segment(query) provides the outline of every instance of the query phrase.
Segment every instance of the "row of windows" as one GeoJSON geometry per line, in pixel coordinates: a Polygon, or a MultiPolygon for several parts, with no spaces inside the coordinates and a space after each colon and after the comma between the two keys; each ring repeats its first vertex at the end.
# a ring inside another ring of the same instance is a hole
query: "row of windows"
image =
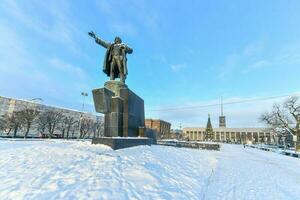
{"type": "MultiPolygon", "coordinates": [[[[251,140],[256,141],[256,142],[267,139],[268,141],[271,140],[271,136],[267,134],[266,135],[262,134],[258,134],[254,135],[250,134],[241,134],[233,135],[232,133],[230,138],[230,134],[214,134],[210,136],[211,139],[216,140],[248,140],[246,139],[251,140]]],[[[192,140],[203,140],[205,139],[205,135],[203,134],[190,133],[185,136],[192,140]]]]}
{"type": "Polygon", "coordinates": [[[160,132],[164,134],[165,133],[169,133],[170,131],[170,125],[167,123],[162,123],[161,121],[160,126],[161,124],[160,128],[160,132]]]}
{"type": "MultiPolygon", "coordinates": [[[[258,137],[265,136],[271,136],[268,134],[258,134],[260,135],[256,134],[258,135],[246,134],[239,134],[235,135],[231,134],[232,139],[233,138],[238,137],[256,137],[260,136],[258,137]]],[[[187,134],[187,136],[194,137],[204,137],[204,134],[197,134],[189,133],[191,134],[187,134]]],[[[211,134],[212,136],[221,137],[219,136],[224,137],[230,137],[230,135],[228,134],[213,134],[215,133],[211,134]]]]}
{"type": "MultiPolygon", "coordinates": [[[[211,133],[216,134],[221,134],[219,133],[223,134],[227,133],[225,134],[231,134],[229,133],[234,134],[258,134],[258,132],[214,132],[214,131],[211,133]]],[[[198,134],[196,133],[200,134],[204,134],[207,132],[203,131],[188,131],[185,133],[189,134],[192,133],[196,134],[194,133],[198,134]]],[[[267,132],[268,133],[264,132],[259,132],[259,134],[271,134],[267,132]]]]}

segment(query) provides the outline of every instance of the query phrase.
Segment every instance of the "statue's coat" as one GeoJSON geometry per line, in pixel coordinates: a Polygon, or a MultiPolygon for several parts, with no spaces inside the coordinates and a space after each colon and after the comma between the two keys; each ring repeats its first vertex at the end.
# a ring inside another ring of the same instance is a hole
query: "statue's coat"
{"type": "MultiPolygon", "coordinates": [[[[112,59],[112,53],[111,53],[114,43],[108,43],[98,38],[96,38],[96,42],[107,49],[105,55],[103,63],[103,72],[109,76],[110,76],[110,71],[112,59]]],[[[131,53],[134,51],[126,45],[124,44],[122,44],[125,48],[122,49],[123,64],[124,76],[126,77],[128,73],[127,64],[127,60],[126,53],[131,53]]],[[[114,73],[114,77],[119,78],[119,70],[116,68],[115,67],[114,73]]]]}

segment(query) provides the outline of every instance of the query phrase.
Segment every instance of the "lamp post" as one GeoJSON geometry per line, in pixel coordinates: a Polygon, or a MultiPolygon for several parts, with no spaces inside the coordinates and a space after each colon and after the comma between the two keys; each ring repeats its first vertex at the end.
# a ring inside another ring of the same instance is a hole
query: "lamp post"
{"type": "Polygon", "coordinates": [[[82,112],[84,112],[84,108],[85,98],[86,96],[87,98],[88,94],[89,93],[81,92],[81,94],[83,98],[82,108],[82,112]]]}
{"type": "Polygon", "coordinates": [[[82,111],[80,115],[79,122],[79,136],[80,138],[81,128],[83,115],[84,111],[85,97],[89,96],[87,95],[89,94],[85,92],[81,92],[81,95],[83,99],[82,100],[82,111]]]}

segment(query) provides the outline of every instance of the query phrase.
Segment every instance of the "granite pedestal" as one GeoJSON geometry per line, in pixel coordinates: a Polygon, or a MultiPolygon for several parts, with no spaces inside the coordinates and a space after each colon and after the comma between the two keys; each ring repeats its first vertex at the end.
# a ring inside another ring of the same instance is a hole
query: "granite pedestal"
{"type": "MultiPolygon", "coordinates": [[[[133,137],[144,136],[143,134],[145,125],[144,107],[144,103],[143,99],[130,90],[127,85],[119,81],[112,80],[105,83],[104,88],[96,89],[93,90],[93,96],[96,112],[103,113],[104,115],[104,134],[105,138],[98,138],[93,140],[93,144],[97,143],[101,143],[99,139],[103,140],[103,143],[107,143],[122,144],[118,142],[123,138],[119,138],[115,141],[115,137],[123,137],[124,141],[122,142],[127,142],[129,146],[132,144],[148,144],[150,141],[144,141],[139,138],[135,141],[131,138],[130,140],[125,139],[125,137],[133,137]],[[107,137],[112,137],[112,139],[107,139],[107,137]]],[[[113,144],[108,146],[114,146],[113,144]]]]}

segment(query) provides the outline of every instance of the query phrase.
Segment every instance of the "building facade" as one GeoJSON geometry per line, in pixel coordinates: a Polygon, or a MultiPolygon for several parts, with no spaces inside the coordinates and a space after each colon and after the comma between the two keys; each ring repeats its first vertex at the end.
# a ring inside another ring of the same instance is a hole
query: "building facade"
{"type": "Polygon", "coordinates": [[[222,115],[219,119],[219,128],[213,128],[211,123],[210,116],[208,116],[207,127],[189,127],[183,128],[183,137],[185,140],[200,141],[211,141],[218,142],[237,143],[241,144],[250,143],[265,143],[270,144],[275,142],[274,140],[275,138],[273,133],[269,129],[263,128],[227,128],[225,121],[225,116],[222,115]]]}
{"type": "MultiPolygon", "coordinates": [[[[85,112],[82,112],[75,110],[50,106],[39,103],[33,101],[23,100],[5,97],[0,96],[0,117],[6,114],[10,115],[11,114],[15,111],[19,111],[25,108],[36,109],[37,109],[41,112],[48,110],[52,110],[61,112],[66,117],[71,117],[75,119],[73,120],[78,122],[79,123],[74,125],[71,131],[70,129],[70,137],[73,138],[79,138],[80,132],[79,128],[81,122],[83,118],[86,119],[90,119],[96,122],[102,122],[104,117],[85,112]]],[[[30,131],[29,137],[30,136],[41,137],[41,132],[37,131],[36,126],[33,125],[30,131]]],[[[56,135],[60,135],[61,131],[56,130],[56,135]]],[[[86,137],[91,137],[93,133],[89,133],[86,137]]]]}
{"type": "MultiPolygon", "coordinates": [[[[273,135],[268,129],[262,128],[230,128],[223,127],[219,128],[213,128],[212,132],[212,136],[210,140],[211,141],[220,142],[241,143],[272,143],[274,142],[273,135]]],[[[207,135],[205,127],[185,127],[187,128],[183,128],[183,133],[184,139],[188,140],[199,141],[207,141],[206,136],[207,135]]]]}
{"type": "Polygon", "coordinates": [[[171,127],[171,123],[167,122],[163,120],[157,119],[145,119],[145,124],[146,128],[149,128],[155,130],[158,134],[157,138],[169,138],[170,136],[171,127]]]}

